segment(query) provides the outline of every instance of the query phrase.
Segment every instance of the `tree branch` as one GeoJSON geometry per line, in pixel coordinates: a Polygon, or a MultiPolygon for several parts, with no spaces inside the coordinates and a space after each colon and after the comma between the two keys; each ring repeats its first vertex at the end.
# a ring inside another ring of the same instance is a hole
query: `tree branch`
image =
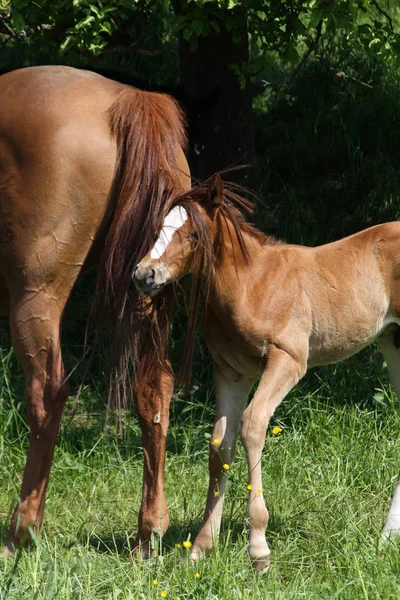
{"type": "Polygon", "coordinates": [[[25,32],[18,33],[9,23],[11,19],[11,10],[2,10],[0,13],[0,24],[4,27],[6,35],[10,38],[16,39],[20,41],[25,39],[25,32]]]}
{"type": "Polygon", "coordinates": [[[293,70],[287,85],[285,89],[289,89],[300,71],[309,58],[312,53],[316,53],[317,51],[322,32],[323,20],[321,19],[318,23],[316,27],[316,35],[314,39],[311,39],[309,46],[307,50],[297,67],[293,70]]]}
{"type": "Polygon", "coordinates": [[[378,0],[370,0],[372,5],[377,9],[379,13],[383,15],[387,20],[389,24],[391,31],[394,31],[392,18],[390,16],[385,10],[381,8],[377,1],[378,0]]]}

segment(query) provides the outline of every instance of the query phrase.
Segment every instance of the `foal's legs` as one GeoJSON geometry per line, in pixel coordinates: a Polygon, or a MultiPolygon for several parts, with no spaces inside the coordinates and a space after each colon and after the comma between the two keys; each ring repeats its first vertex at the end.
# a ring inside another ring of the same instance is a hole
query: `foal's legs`
{"type": "Polygon", "coordinates": [[[244,412],[242,417],[241,436],[243,444],[246,449],[250,484],[249,501],[248,505],[250,525],[249,547],[248,551],[256,569],[268,568],[270,551],[265,536],[265,531],[269,516],[263,497],[262,484],[261,459],[268,423],[275,410],[285,396],[306,372],[306,360],[302,365],[284,351],[270,344],[268,351],[268,357],[267,364],[254,397],[244,412]]]}
{"type": "MultiPolygon", "coordinates": [[[[394,342],[394,332],[391,330],[386,332],[377,340],[387,364],[391,382],[400,403],[400,348],[397,348],[394,342]]],[[[400,537],[400,476],[396,486],[390,509],[382,532],[382,536],[385,540],[391,537],[400,537]]]]}
{"type": "Polygon", "coordinates": [[[44,291],[27,292],[13,299],[10,323],[13,345],[16,353],[23,367],[25,375],[27,412],[30,429],[29,449],[21,488],[20,499],[14,511],[8,536],[5,545],[5,550],[12,552],[13,548],[19,546],[29,535],[28,527],[39,529],[43,518],[46,492],[56,439],[62,413],[68,394],[69,388],[66,382],[60,347],[60,318],[67,298],[57,296],[56,289],[44,291]]]}
{"type": "Polygon", "coordinates": [[[203,553],[209,552],[213,548],[214,539],[218,536],[221,522],[224,494],[227,481],[227,474],[223,465],[230,465],[234,459],[237,436],[241,418],[253,381],[239,376],[237,380],[233,380],[225,376],[218,365],[214,362],[214,375],[216,399],[216,412],[214,428],[210,444],[209,467],[209,487],[205,512],[202,524],[193,546],[191,553],[192,558],[196,559],[203,553]]]}

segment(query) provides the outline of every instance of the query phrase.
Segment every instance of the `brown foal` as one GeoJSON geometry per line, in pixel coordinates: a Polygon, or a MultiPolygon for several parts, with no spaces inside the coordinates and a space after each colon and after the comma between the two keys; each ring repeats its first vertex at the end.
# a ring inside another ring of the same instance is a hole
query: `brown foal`
{"type": "Polygon", "coordinates": [[[60,324],[64,308],[76,279],[91,265],[101,262],[98,290],[116,333],[115,346],[120,352],[115,369],[119,379],[129,377],[129,363],[136,365],[135,400],[142,430],[145,460],[142,504],[139,519],[139,542],[142,556],[148,556],[150,536],[154,532],[163,533],[168,525],[167,506],[164,491],[165,446],[173,381],[166,346],[169,327],[167,293],[158,305],[158,312],[144,319],[141,298],[132,289],[131,279],[132,267],[152,246],[159,230],[161,209],[168,199],[190,187],[189,169],[185,157],[185,124],[179,106],[168,96],[137,90],[89,72],[65,67],[52,66],[23,69],[0,76],[0,316],[9,315],[13,345],[25,372],[27,410],[30,429],[29,449],[19,500],[13,514],[4,552],[12,552],[29,533],[29,527],[39,527],[43,518],[46,491],[56,438],[69,389],[61,357],[60,324]]]}
{"type": "MultiPolygon", "coordinates": [[[[267,237],[245,222],[235,205],[251,210],[251,205],[237,194],[224,188],[218,175],[208,182],[175,199],[154,248],[138,265],[133,275],[136,287],[149,295],[154,295],[166,284],[190,273],[203,281],[207,301],[203,323],[207,343],[213,358],[216,396],[216,418],[210,446],[210,480],[204,520],[192,548],[193,559],[210,550],[220,527],[224,492],[227,479],[223,465],[232,463],[239,427],[247,457],[249,477],[249,500],[248,505],[250,524],[249,555],[257,569],[268,568],[270,551],[264,535],[269,517],[262,492],[261,459],[268,423],[278,405],[311,366],[337,362],[357,352],[375,340],[386,359],[393,388],[400,398],[400,352],[398,341],[400,317],[400,222],[379,225],[333,243],[314,248],[284,244],[267,237]],[[260,382],[251,402],[246,407],[248,394],[257,378],[260,382]]],[[[400,535],[400,490],[398,486],[383,532],[384,537],[400,535]]]]}

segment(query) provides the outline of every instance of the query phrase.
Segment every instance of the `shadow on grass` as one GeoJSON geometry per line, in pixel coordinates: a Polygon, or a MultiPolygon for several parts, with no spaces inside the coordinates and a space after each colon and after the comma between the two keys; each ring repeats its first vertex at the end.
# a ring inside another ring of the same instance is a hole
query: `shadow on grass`
{"type": "MultiPolygon", "coordinates": [[[[82,529],[73,541],[67,545],[68,550],[78,545],[83,547],[87,546],[100,553],[111,554],[117,554],[129,558],[135,549],[137,541],[137,533],[127,532],[96,534],[82,529]]],[[[201,526],[201,518],[187,524],[176,522],[171,524],[162,539],[162,550],[164,554],[176,550],[176,544],[182,545],[182,541],[189,540],[194,541],[201,526]]],[[[226,546],[238,543],[247,545],[249,531],[247,523],[242,520],[231,520],[223,519],[219,541],[220,546],[226,546]]],[[[272,548],[276,538],[286,529],[286,524],[281,518],[275,517],[269,522],[266,534],[268,545],[272,548]]],[[[307,532],[299,531],[300,537],[308,537],[307,532]]]]}

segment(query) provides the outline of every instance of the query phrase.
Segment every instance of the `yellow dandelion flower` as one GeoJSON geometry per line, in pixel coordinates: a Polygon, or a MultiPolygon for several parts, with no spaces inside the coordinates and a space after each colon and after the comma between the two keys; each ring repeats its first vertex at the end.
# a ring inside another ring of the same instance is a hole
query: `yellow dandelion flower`
{"type": "Polygon", "coordinates": [[[274,426],[272,429],[273,436],[274,435],[279,435],[283,430],[282,428],[278,426],[274,426]]]}
{"type": "Polygon", "coordinates": [[[217,490],[215,491],[214,492],[214,497],[218,497],[219,495],[219,491],[217,490]]]}
{"type": "Polygon", "coordinates": [[[176,549],[180,550],[181,548],[182,547],[180,543],[176,543],[175,546],[176,549]]]}
{"type": "Polygon", "coordinates": [[[195,572],[194,575],[194,576],[196,579],[200,578],[200,573],[199,572],[195,572]]]}
{"type": "Polygon", "coordinates": [[[229,470],[230,466],[229,464],[225,463],[223,465],[223,469],[225,470],[229,470]]]}
{"type": "Polygon", "coordinates": [[[158,585],[158,581],[156,578],[152,580],[152,584],[154,585],[158,585]]]}
{"type": "Polygon", "coordinates": [[[261,495],[262,493],[262,489],[258,489],[257,492],[257,494],[261,495]]]}
{"type": "Polygon", "coordinates": [[[161,597],[166,598],[168,594],[166,590],[162,590],[161,593],[161,597]]]}
{"type": "Polygon", "coordinates": [[[184,548],[189,549],[192,547],[192,542],[188,540],[187,540],[185,541],[184,541],[182,545],[183,545],[184,548]]]}
{"type": "Polygon", "coordinates": [[[248,484],[247,487],[247,488],[250,492],[252,489],[252,484],[248,484]]]}
{"type": "Polygon", "coordinates": [[[221,440],[217,438],[216,437],[213,441],[213,443],[215,446],[219,446],[221,444],[221,440]]]}

